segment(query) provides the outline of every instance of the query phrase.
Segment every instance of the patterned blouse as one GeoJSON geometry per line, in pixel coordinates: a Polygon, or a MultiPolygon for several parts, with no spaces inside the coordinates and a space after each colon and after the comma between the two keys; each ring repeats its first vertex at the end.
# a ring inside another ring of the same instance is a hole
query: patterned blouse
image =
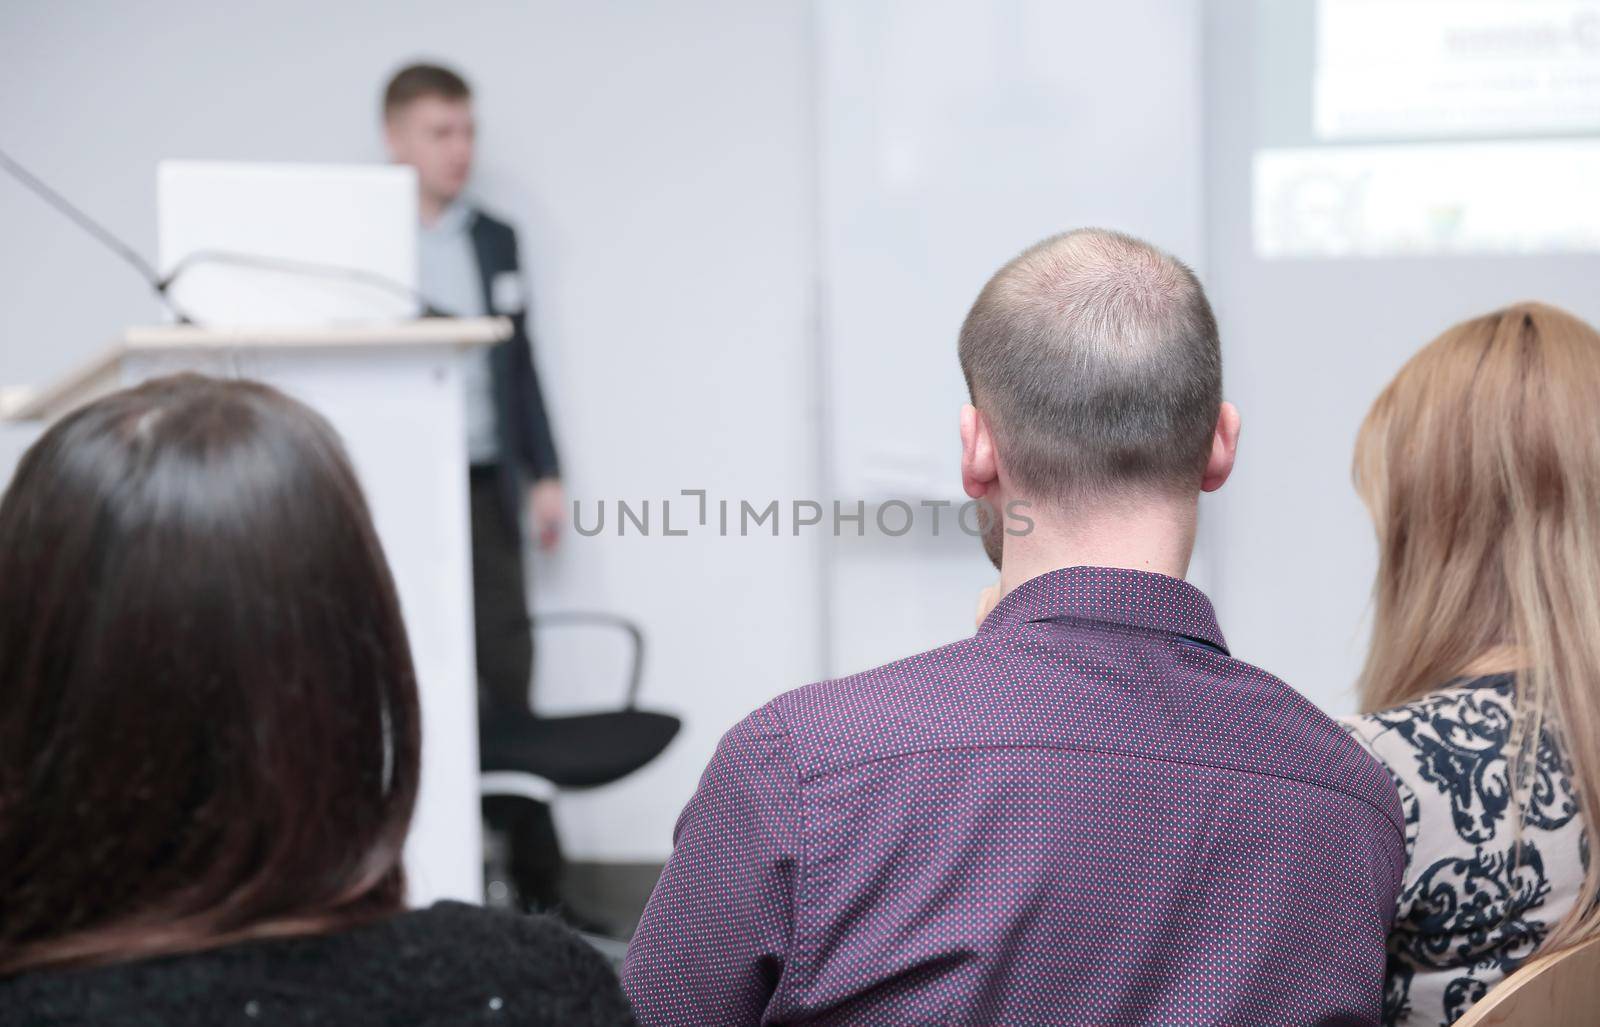
{"type": "Polygon", "coordinates": [[[1343,725],[1387,768],[1398,786],[1407,825],[1407,870],[1390,939],[1383,1022],[1393,1025],[1447,1025],[1456,1019],[1538,947],[1551,928],[1574,904],[1589,858],[1587,840],[1565,758],[1548,730],[1540,742],[1526,821],[1519,846],[1504,754],[1513,720],[1513,676],[1497,675],[1454,682],[1409,704],[1378,713],[1344,718],[1343,725]]]}

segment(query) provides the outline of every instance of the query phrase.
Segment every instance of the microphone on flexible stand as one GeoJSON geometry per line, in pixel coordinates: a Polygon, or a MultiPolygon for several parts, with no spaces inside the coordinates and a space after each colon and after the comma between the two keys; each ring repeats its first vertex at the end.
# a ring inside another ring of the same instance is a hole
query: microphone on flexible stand
{"type": "Polygon", "coordinates": [[[194,324],[193,320],[179,307],[170,295],[170,287],[175,276],[163,276],[130,245],[120,239],[7,154],[4,150],[0,150],[0,166],[24,186],[105,246],[136,271],[180,324],[194,324]]]}
{"type": "Polygon", "coordinates": [[[367,270],[317,262],[219,250],[198,251],[187,255],[175,265],[170,273],[163,275],[131,246],[116,236],[6,153],[0,149],[0,166],[25,187],[97,240],[135,270],[180,324],[193,325],[199,323],[184,311],[171,295],[171,287],[189,268],[202,264],[223,264],[265,271],[350,282],[400,295],[417,304],[422,317],[450,316],[409,285],[367,270]]]}

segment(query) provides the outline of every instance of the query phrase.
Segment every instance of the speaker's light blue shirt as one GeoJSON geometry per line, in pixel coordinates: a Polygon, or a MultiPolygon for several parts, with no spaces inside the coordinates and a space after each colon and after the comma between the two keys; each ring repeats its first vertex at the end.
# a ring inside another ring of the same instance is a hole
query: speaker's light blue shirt
{"type": "MultiPolygon", "coordinates": [[[[454,316],[481,316],[486,314],[481,276],[469,231],[475,212],[460,199],[446,207],[434,224],[420,226],[418,236],[419,284],[421,293],[434,308],[454,316]]],[[[469,462],[475,464],[493,464],[501,457],[488,347],[476,347],[469,354],[462,367],[469,462]]]]}

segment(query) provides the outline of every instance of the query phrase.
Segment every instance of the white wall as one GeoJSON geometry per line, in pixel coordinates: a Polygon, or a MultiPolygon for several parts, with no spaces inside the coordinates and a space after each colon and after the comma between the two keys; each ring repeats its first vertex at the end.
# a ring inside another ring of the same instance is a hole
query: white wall
{"type": "MultiPolygon", "coordinates": [[[[732,496],[804,495],[815,471],[809,439],[812,238],[808,7],[800,1],[747,4],[732,0],[612,5],[549,2],[515,5],[366,2],[227,6],[185,0],[156,5],[22,3],[0,8],[0,145],[149,254],[155,245],[154,164],[160,157],[355,162],[380,158],[377,97],[387,72],[418,55],[460,64],[476,83],[483,132],[479,191],[491,207],[520,223],[535,299],[540,361],[573,496],[583,501],[658,498],[692,487],[732,496]]],[[[651,639],[644,702],[685,716],[686,732],[662,760],[628,782],[563,802],[560,813],[570,853],[581,858],[661,858],[669,848],[671,826],[723,729],[771,694],[820,675],[814,541],[806,540],[568,537],[560,553],[534,567],[541,608],[602,607],[641,619],[651,639]]],[[[108,343],[121,327],[157,316],[134,276],[11,181],[0,180],[0,382],[45,382],[108,343]]],[[[540,688],[553,708],[614,700],[607,651],[579,654],[553,646],[540,688]]]]}
{"type": "Polygon", "coordinates": [[[37,437],[40,427],[36,424],[28,422],[0,422],[0,489],[9,482],[17,463],[21,456],[37,437]]]}
{"type": "MultiPolygon", "coordinates": [[[[591,515],[598,500],[654,500],[675,498],[673,521],[694,508],[679,490],[706,489],[710,499],[765,501],[811,492],[815,472],[811,399],[812,265],[807,11],[801,2],[544,5],[525,31],[530,52],[508,56],[501,86],[488,77],[496,66],[461,57],[483,83],[486,125],[529,125],[497,158],[495,183],[527,226],[547,373],[554,383],[556,424],[573,494],[591,515]]],[[[665,858],[673,824],[724,730],[771,695],[821,676],[814,538],[728,537],[697,531],[688,537],[568,538],[562,555],[534,566],[539,607],[612,609],[639,618],[650,637],[644,704],[681,713],[685,732],[658,764],[613,787],[561,802],[563,841],[575,855],[606,859],[665,858]]],[[[550,660],[539,684],[547,708],[577,706],[588,683],[568,661],[550,660]]]]}
{"type": "Polygon", "coordinates": [[[1376,556],[1366,515],[1349,484],[1349,466],[1357,425],[1382,386],[1411,354],[1452,323],[1515,300],[1537,298],[1563,306],[1592,323],[1600,323],[1600,256],[1261,261],[1252,253],[1250,164],[1264,104],[1303,103],[1309,119],[1309,75],[1289,47],[1292,23],[1309,17],[1310,0],[1219,0],[1206,6],[1207,281],[1223,332],[1226,391],[1242,410],[1243,430],[1236,474],[1214,501],[1210,525],[1221,561],[1215,593],[1225,632],[1236,654],[1279,675],[1333,713],[1354,709],[1352,685],[1364,654],[1367,603],[1376,556]],[[1283,95],[1299,81],[1306,92],[1283,95]]]}
{"type": "MultiPolygon", "coordinates": [[[[842,536],[827,552],[830,671],[854,672],[970,633],[977,591],[996,577],[976,540],[954,527],[954,509],[964,502],[959,473],[958,409],[968,398],[955,353],[959,325],[984,282],[1005,261],[1048,234],[1084,226],[1112,226],[1150,239],[1196,265],[1203,261],[1202,99],[1198,0],[1129,0],[1115,4],[1061,3],[1056,0],[820,0],[818,8],[824,402],[823,466],[828,494],[873,502],[899,498],[917,513],[916,528],[906,536],[842,536]],[[937,538],[922,500],[950,500],[937,538]]],[[[898,527],[904,514],[890,510],[888,524],[898,527]]]]}

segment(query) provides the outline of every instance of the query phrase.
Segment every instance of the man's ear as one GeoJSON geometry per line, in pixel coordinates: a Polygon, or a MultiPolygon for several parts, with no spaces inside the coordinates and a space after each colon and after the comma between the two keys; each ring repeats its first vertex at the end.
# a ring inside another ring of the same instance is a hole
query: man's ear
{"type": "Polygon", "coordinates": [[[963,405],[960,415],[960,430],[962,445],[961,471],[964,491],[971,499],[981,499],[988,495],[998,483],[998,465],[995,452],[993,435],[986,417],[969,402],[963,405]]]}
{"type": "Polygon", "coordinates": [[[1222,402],[1217,423],[1213,433],[1211,450],[1202,479],[1201,488],[1204,492],[1214,492],[1226,482],[1234,466],[1241,425],[1239,412],[1230,402],[1222,402]]]}

